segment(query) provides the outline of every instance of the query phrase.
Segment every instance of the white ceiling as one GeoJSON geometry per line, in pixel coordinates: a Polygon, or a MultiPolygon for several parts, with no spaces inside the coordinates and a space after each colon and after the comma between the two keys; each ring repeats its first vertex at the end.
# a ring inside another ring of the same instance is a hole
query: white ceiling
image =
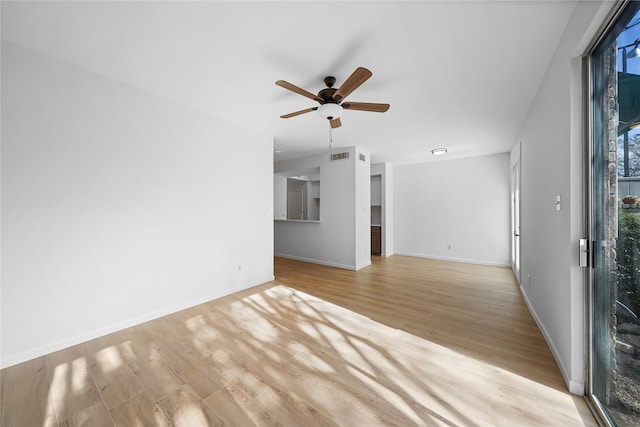
{"type": "Polygon", "coordinates": [[[450,151],[443,159],[506,152],[511,148],[576,2],[554,1],[301,2],[188,2],[170,1],[114,2],[1,2],[2,37],[111,78],[274,136],[274,147],[285,151],[274,156],[278,160],[312,154],[329,148],[329,125],[314,112],[284,120],[279,115],[318,105],[313,101],[274,85],[280,78],[315,93],[322,89],[325,75],[335,75],[337,88],[359,65],[370,69],[374,76],[347,98],[351,101],[391,103],[388,113],[344,111],[341,128],[333,130],[333,146],[360,146],[369,151],[373,162],[407,163],[433,160],[429,150],[444,145],[450,151]]]}

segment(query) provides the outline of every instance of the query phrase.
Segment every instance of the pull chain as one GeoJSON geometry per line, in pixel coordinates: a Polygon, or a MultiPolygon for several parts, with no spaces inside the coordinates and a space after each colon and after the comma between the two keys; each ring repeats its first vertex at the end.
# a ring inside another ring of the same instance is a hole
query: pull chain
{"type": "Polygon", "coordinates": [[[331,150],[332,146],[333,139],[332,136],[332,127],[329,127],[329,147],[331,150]]]}

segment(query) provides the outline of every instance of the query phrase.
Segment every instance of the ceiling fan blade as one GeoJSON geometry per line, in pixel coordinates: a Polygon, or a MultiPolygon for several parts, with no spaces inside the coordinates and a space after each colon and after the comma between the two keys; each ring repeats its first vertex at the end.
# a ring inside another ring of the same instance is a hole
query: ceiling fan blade
{"type": "Polygon", "coordinates": [[[331,128],[337,128],[341,126],[342,125],[341,122],[340,118],[338,118],[330,120],[330,124],[331,128]]]}
{"type": "Polygon", "coordinates": [[[301,95],[319,102],[322,103],[322,99],[316,95],[292,84],[283,80],[279,80],[275,82],[277,85],[301,95]]]}
{"type": "Polygon", "coordinates": [[[386,112],[390,108],[390,104],[374,103],[351,102],[347,102],[340,105],[345,109],[366,111],[377,112],[386,112]]]}
{"type": "Polygon", "coordinates": [[[313,111],[317,110],[319,108],[317,107],[312,107],[314,108],[310,108],[287,114],[280,116],[282,118],[288,118],[303,114],[313,111]]]}
{"type": "Polygon", "coordinates": [[[372,72],[367,69],[362,67],[358,67],[347,79],[333,95],[333,99],[337,102],[339,102],[347,97],[351,93],[361,85],[372,76],[372,72]]]}

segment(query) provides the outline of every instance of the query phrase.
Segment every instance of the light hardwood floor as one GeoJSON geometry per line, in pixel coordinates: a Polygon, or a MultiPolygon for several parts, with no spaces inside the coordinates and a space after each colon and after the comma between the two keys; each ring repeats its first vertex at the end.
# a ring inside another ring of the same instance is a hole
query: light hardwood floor
{"type": "Polygon", "coordinates": [[[510,269],[395,256],[388,258],[373,257],[371,266],[356,272],[275,258],[275,281],[0,371],[2,427],[63,426],[331,426],[367,427],[372,426],[597,426],[582,398],[569,394],[549,349],[525,305],[510,269]]]}

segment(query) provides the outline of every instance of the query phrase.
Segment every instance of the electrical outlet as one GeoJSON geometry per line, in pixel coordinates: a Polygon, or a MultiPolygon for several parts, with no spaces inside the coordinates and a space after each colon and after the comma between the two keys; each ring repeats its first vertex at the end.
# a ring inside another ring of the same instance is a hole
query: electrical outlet
{"type": "Polygon", "coordinates": [[[447,249],[450,250],[452,249],[452,245],[450,242],[447,246],[447,249]]]}
{"type": "Polygon", "coordinates": [[[237,264],[237,270],[240,271],[242,270],[242,266],[241,264],[237,264]]]}
{"type": "Polygon", "coordinates": [[[528,286],[531,286],[531,277],[528,273],[527,278],[527,282],[528,286]]]}

